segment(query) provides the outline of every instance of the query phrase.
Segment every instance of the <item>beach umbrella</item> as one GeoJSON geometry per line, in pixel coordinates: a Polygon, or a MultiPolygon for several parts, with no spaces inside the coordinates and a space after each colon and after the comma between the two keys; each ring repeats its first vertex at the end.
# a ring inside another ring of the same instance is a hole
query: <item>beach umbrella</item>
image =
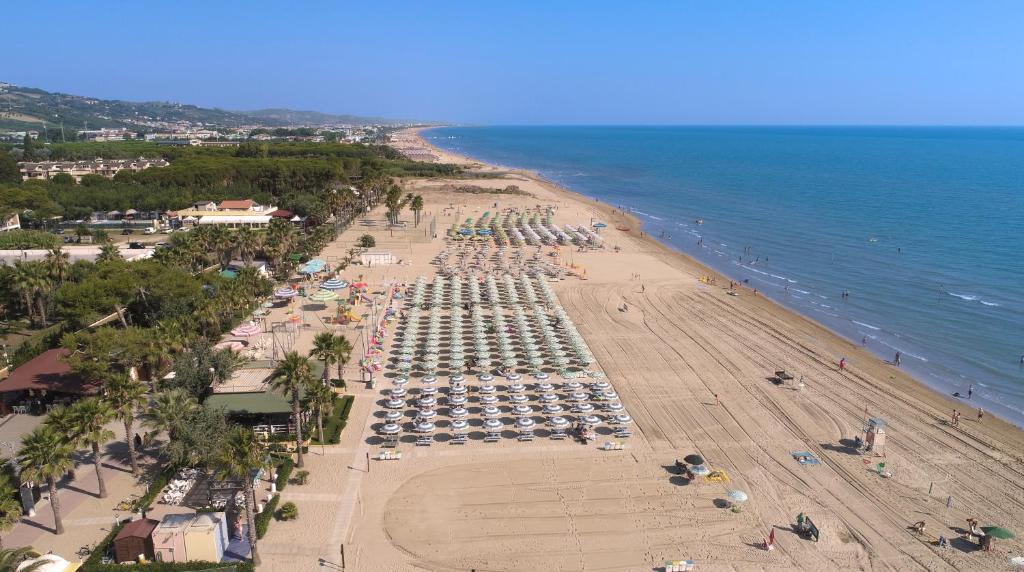
{"type": "Polygon", "coordinates": [[[547,373],[541,372],[536,372],[538,373],[534,374],[534,378],[539,381],[545,380],[549,379],[549,375],[547,373]]]}
{"type": "Polygon", "coordinates": [[[521,380],[522,376],[520,374],[516,373],[511,373],[506,376],[507,380],[515,382],[521,380]]]}
{"type": "Polygon", "coordinates": [[[524,384],[515,383],[508,386],[508,391],[516,393],[524,391],[526,388],[524,384]]]}
{"type": "Polygon", "coordinates": [[[435,395],[439,390],[435,387],[431,386],[427,386],[420,389],[421,394],[428,396],[435,395]]]}
{"type": "Polygon", "coordinates": [[[706,476],[710,474],[710,470],[706,465],[700,464],[702,465],[695,465],[690,468],[691,473],[697,476],[706,476]]]}
{"type": "Polygon", "coordinates": [[[428,421],[422,421],[424,422],[417,423],[415,427],[415,431],[422,433],[428,433],[434,431],[435,427],[435,423],[428,421]]]}
{"type": "Polygon", "coordinates": [[[427,420],[435,418],[437,416],[437,412],[431,409],[417,409],[416,419],[421,420],[427,420]]]}
{"type": "Polygon", "coordinates": [[[607,225],[604,223],[599,221],[592,224],[594,225],[591,225],[595,228],[605,228],[607,225]]]}
{"type": "Polygon", "coordinates": [[[499,401],[498,397],[494,395],[484,395],[480,397],[480,402],[487,405],[492,405],[498,403],[499,401]]]}
{"type": "Polygon", "coordinates": [[[451,424],[451,428],[455,431],[462,431],[466,430],[469,426],[468,420],[460,419],[456,419],[451,424]]]}
{"type": "Polygon", "coordinates": [[[330,290],[325,290],[321,289],[316,292],[310,296],[310,300],[318,302],[326,302],[336,300],[338,299],[338,295],[334,291],[330,290]]]}
{"type": "Polygon", "coordinates": [[[554,414],[561,413],[563,410],[562,406],[554,403],[548,403],[543,406],[543,412],[547,414],[554,414]]]}
{"type": "Polygon", "coordinates": [[[575,381],[571,381],[563,384],[563,388],[567,390],[574,391],[579,391],[582,387],[582,383],[575,381]]]}
{"type": "Polygon", "coordinates": [[[479,388],[479,392],[483,394],[491,394],[495,392],[496,388],[495,386],[491,385],[481,385],[479,388]]]}
{"type": "Polygon", "coordinates": [[[282,287],[274,292],[275,297],[285,299],[294,297],[298,295],[297,291],[289,287],[282,287]]]}
{"type": "Polygon", "coordinates": [[[624,414],[619,414],[612,417],[612,422],[619,424],[628,424],[632,423],[632,418],[628,414],[622,413],[624,414]]]}
{"type": "Polygon", "coordinates": [[[569,421],[563,417],[557,416],[549,419],[548,424],[556,428],[564,428],[569,425],[569,421]]]}
{"type": "Polygon", "coordinates": [[[462,374],[456,374],[449,377],[449,381],[451,384],[464,382],[465,378],[466,377],[462,374]]]}
{"type": "Polygon", "coordinates": [[[533,428],[536,424],[534,420],[528,417],[523,417],[516,420],[516,427],[522,430],[528,430],[533,428]]]}
{"type": "Polygon", "coordinates": [[[392,380],[392,384],[400,387],[405,385],[408,383],[408,379],[407,379],[403,377],[397,377],[392,380]]]}
{"type": "Polygon", "coordinates": [[[393,409],[397,409],[405,407],[405,403],[402,399],[392,398],[385,402],[385,407],[393,409]]]}
{"type": "Polygon", "coordinates": [[[400,419],[405,415],[400,411],[396,411],[392,410],[394,411],[389,411],[385,413],[385,419],[390,422],[396,421],[400,419]]]}
{"type": "Polygon", "coordinates": [[[703,465],[705,461],[701,455],[695,454],[689,454],[682,459],[687,463],[693,465],[703,465]]]}
{"type": "Polygon", "coordinates": [[[580,413],[589,413],[593,412],[595,408],[592,404],[586,403],[578,403],[573,408],[575,412],[580,413]]]}
{"type": "Polygon", "coordinates": [[[490,405],[483,408],[482,412],[485,417],[489,417],[491,418],[496,417],[500,415],[500,409],[494,406],[490,405]]]}
{"type": "Polygon", "coordinates": [[[486,429],[490,432],[496,432],[500,430],[503,424],[500,420],[496,419],[486,419],[483,424],[486,429]]]}
{"type": "Polygon", "coordinates": [[[726,493],[726,497],[733,503],[742,503],[748,500],[748,494],[741,490],[731,490],[726,493]]]}
{"type": "Polygon", "coordinates": [[[432,407],[436,405],[438,401],[433,397],[428,395],[420,398],[417,402],[418,406],[423,407],[432,407]]]}
{"type": "Polygon", "coordinates": [[[582,417],[580,420],[583,424],[593,426],[598,425],[602,422],[597,416],[591,415],[587,415],[589,416],[582,417]]]}
{"type": "Polygon", "coordinates": [[[594,383],[593,382],[592,386],[594,389],[605,390],[610,388],[610,383],[607,382],[602,380],[594,383]]]}
{"type": "Polygon", "coordinates": [[[427,375],[429,376],[425,376],[421,379],[421,383],[428,385],[433,384],[437,382],[437,377],[432,375],[427,375]]]}
{"type": "Polygon", "coordinates": [[[397,424],[393,423],[389,423],[382,426],[378,431],[381,435],[396,435],[401,431],[401,427],[397,424]]]}
{"type": "Polygon", "coordinates": [[[618,397],[616,392],[612,390],[606,390],[603,394],[604,399],[609,400],[617,399],[617,397],[618,397]]]}
{"type": "Polygon", "coordinates": [[[321,284],[321,289],[332,290],[345,289],[349,284],[343,280],[338,279],[334,278],[326,281],[321,284]]]}
{"type": "Polygon", "coordinates": [[[462,395],[457,395],[449,397],[448,401],[450,405],[464,405],[468,400],[466,396],[462,395]]]}
{"type": "Polygon", "coordinates": [[[454,385],[449,390],[450,395],[463,395],[467,393],[467,387],[460,385],[454,385]]]}
{"type": "Polygon", "coordinates": [[[492,382],[494,380],[494,376],[490,374],[486,373],[485,373],[478,376],[479,381],[480,381],[484,383],[492,382]]]}
{"type": "Polygon", "coordinates": [[[999,539],[1008,540],[1015,537],[1014,533],[1005,528],[996,526],[985,526],[980,529],[988,536],[999,539]]]}
{"type": "Polygon", "coordinates": [[[554,389],[553,385],[549,383],[540,383],[536,385],[536,389],[545,393],[553,391],[554,389]]]}
{"type": "Polygon", "coordinates": [[[611,412],[621,412],[625,410],[621,403],[617,402],[608,403],[605,408],[611,412]]]}
{"type": "Polygon", "coordinates": [[[580,392],[574,392],[569,394],[568,398],[573,401],[587,401],[587,394],[580,392]]]}
{"type": "Polygon", "coordinates": [[[454,407],[449,411],[449,415],[454,418],[460,418],[468,416],[468,410],[461,406],[459,407],[454,407]]]}
{"type": "Polygon", "coordinates": [[[262,328],[252,322],[249,322],[231,330],[233,336],[245,338],[254,336],[262,333],[262,328]]]}
{"type": "Polygon", "coordinates": [[[390,391],[390,396],[393,398],[401,398],[406,396],[407,390],[401,387],[396,387],[390,391]]]}
{"type": "Polygon", "coordinates": [[[520,394],[516,394],[509,397],[509,401],[512,403],[519,404],[526,403],[530,400],[527,396],[520,394]]]}
{"type": "Polygon", "coordinates": [[[551,393],[543,394],[539,397],[540,401],[547,403],[552,403],[557,402],[559,398],[556,394],[551,393]]]}
{"type": "Polygon", "coordinates": [[[513,414],[520,416],[528,415],[534,411],[529,405],[520,404],[513,407],[513,414]]]}

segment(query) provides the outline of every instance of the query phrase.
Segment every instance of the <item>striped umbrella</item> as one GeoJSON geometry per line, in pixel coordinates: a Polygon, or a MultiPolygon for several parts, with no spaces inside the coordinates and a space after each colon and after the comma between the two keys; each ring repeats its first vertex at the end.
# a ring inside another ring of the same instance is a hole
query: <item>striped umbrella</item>
{"type": "Polygon", "coordinates": [[[294,297],[298,295],[298,292],[292,288],[287,286],[278,289],[274,292],[275,297],[285,299],[294,297]]]}
{"type": "Polygon", "coordinates": [[[321,289],[333,290],[344,289],[349,285],[346,281],[334,278],[326,281],[321,284],[321,289]]]}
{"type": "Polygon", "coordinates": [[[232,335],[245,338],[254,336],[262,333],[262,328],[254,323],[250,322],[231,330],[232,335]]]}
{"type": "Polygon", "coordinates": [[[316,292],[310,296],[311,300],[319,302],[325,302],[334,300],[338,299],[338,295],[334,291],[321,289],[316,292]]]}

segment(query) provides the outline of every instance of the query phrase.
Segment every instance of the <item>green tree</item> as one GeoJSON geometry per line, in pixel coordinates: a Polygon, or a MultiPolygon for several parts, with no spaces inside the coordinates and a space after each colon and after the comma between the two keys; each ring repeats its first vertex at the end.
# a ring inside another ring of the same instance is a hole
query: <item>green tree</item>
{"type": "Polygon", "coordinates": [[[26,566],[23,564],[25,560],[30,558],[37,554],[31,547],[21,547],[13,549],[0,549],[0,572],[37,572],[47,566],[47,561],[38,561],[26,566]]]}
{"type": "Polygon", "coordinates": [[[230,430],[222,441],[214,460],[214,464],[218,478],[240,480],[243,484],[246,502],[245,507],[252,561],[254,565],[259,566],[261,562],[257,547],[257,537],[254,516],[256,502],[254,492],[252,474],[263,466],[267,455],[265,447],[248,428],[236,426],[230,430]]]}
{"type": "Polygon", "coordinates": [[[22,160],[30,162],[37,160],[35,146],[35,141],[27,132],[23,139],[22,150],[23,148],[22,160]]]}
{"type": "Polygon", "coordinates": [[[335,395],[330,386],[318,380],[312,380],[308,385],[306,390],[309,404],[316,409],[317,421],[318,439],[323,449],[325,445],[323,426],[323,418],[325,414],[329,414],[335,395]]]}
{"type": "Polygon", "coordinates": [[[293,422],[295,426],[297,453],[296,467],[304,467],[302,448],[303,443],[301,421],[301,391],[306,387],[311,376],[311,369],[309,359],[293,351],[286,354],[273,373],[271,384],[272,388],[279,391],[291,399],[293,422]]]}
{"type": "Polygon", "coordinates": [[[111,243],[103,243],[100,248],[100,252],[95,260],[97,264],[107,263],[117,261],[123,261],[123,258],[118,247],[111,243]]]}
{"type": "Polygon", "coordinates": [[[217,410],[204,406],[200,406],[180,417],[171,427],[174,437],[167,445],[161,448],[162,453],[172,466],[183,467],[210,466],[224,437],[228,432],[228,424],[223,410],[217,410]]]}
{"type": "Polygon", "coordinates": [[[247,264],[251,264],[255,258],[256,253],[258,252],[261,246],[260,235],[251,229],[247,228],[241,228],[236,231],[234,238],[234,248],[238,253],[242,260],[247,264]]]}
{"type": "Polygon", "coordinates": [[[323,332],[316,335],[313,341],[313,347],[310,353],[310,356],[323,361],[324,368],[323,377],[324,385],[329,383],[330,370],[329,366],[334,363],[335,357],[335,335],[331,332],[323,332]]]}
{"type": "MultiPolygon", "coordinates": [[[[15,525],[20,521],[22,514],[22,508],[18,498],[19,491],[17,483],[14,479],[13,473],[6,459],[0,459],[4,468],[0,476],[0,550],[3,549],[2,537],[12,530],[15,525]]],[[[0,562],[0,572],[4,570],[0,562]]]]}
{"type": "Polygon", "coordinates": [[[65,283],[69,276],[70,270],[70,255],[59,246],[49,250],[44,261],[49,275],[50,279],[59,284],[65,283]]]}
{"type": "Polygon", "coordinates": [[[424,201],[421,195],[417,195],[411,199],[410,206],[411,210],[415,213],[415,226],[418,227],[420,220],[420,214],[424,207],[424,201]]]}
{"type": "Polygon", "coordinates": [[[139,476],[139,469],[134,439],[134,425],[138,411],[146,405],[146,386],[124,374],[112,374],[105,384],[105,400],[114,411],[116,418],[123,423],[125,431],[125,437],[128,448],[130,465],[133,476],[139,476]]]}
{"type": "Polygon", "coordinates": [[[78,401],[69,407],[72,432],[77,438],[78,443],[87,446],[92,450],[96,475],[98,483],[98,494],[100,498],[107,498],[107,491],[101,469],[102,459],[100,448],[102,444],[114,439],[115,435],[105,426],[116,417],[110,405],[98,398],[87,398],[78,401]]]}
{"type": "Polygon", "coordinates": [[[5,150],[0,149],[0,184],[6,183],[15,184],[21,183],[22,179],[20,169],[14,156],[5,150]]]}
{"type": "Polygon", "coordinates": [[[350,359],[353,348],[350,342],[343,335],[337,335],[334,339],[334,345],[333,349],[334,357],[334,362],[337,366],[338,382],[339,387],[346,388],[346,383],[343,377],[343,369],[350,359]]]}
{"type": "Polygon", "coordinates": [[[176,436],[176,431],[181,428],[185,420],[190,418],[201,407],[195,397],[185,389],[181,387],[171,387],[158,392],[152,396],[147,410],[143,415],[143,425],[151,430],[145,438],[150,441],[160,433],[165,432],[168,436],[168,441],[173,441],[176,436]]]}
{"type": "Polygon", "coordinates": [[[359,239],[358,243],[360,247],[365,248],[373,248],[375,245],[375,240],[373,236],[369,234],[363,234],[359,239]]]}
{"type": "Polygon", "coordinates": [[[66,439],[51,427],[43,425],[37,427],[30,433],[23,437],[18,459],[22,480],[28,482],[46,482],[49,490],[51,507],[53,512],[56,534],[63,534],[64,530],[56,481],[73,467],[72,457],[73,447],[66,439]]]}

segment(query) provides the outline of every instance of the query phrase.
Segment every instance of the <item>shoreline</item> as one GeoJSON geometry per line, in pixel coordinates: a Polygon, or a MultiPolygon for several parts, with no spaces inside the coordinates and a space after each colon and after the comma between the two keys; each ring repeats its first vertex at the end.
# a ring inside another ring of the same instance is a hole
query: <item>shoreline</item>
{"type": "MultiPolygon", "coordinates": [[[[803,322],[807,330],[817,330],[831,338],[833,343],[846,350],[844,355],[863,357],[867,360],[858,360],[859,365],[870,359],[871,370],[882,367],[890,370],[891,382],[910,382],[916,389],[910,393],[926,400],[937,408],[943,407],[947,410],[960,410],[966,408],[967,403],[944,393],[913,374],[894,366],[876,354],[822,323],[770,297],[757,295],[758,304],[771,313],[786,313],[789,319],[795,319],[803,322]],[[766,304],[772,308],[767,310],[766,304]]],[[[625,222],[632,228],[643,230],[643,221],[638,217],[602,201],[575,191],[548,179],[533,171],[509,166],[491,164],[467,155],[446,150],[436,146],[422,136],[422,132],[437,127],[419,127],[402,131],[415,137],[419,143],[437,155],[439,162],[452,162],[465,166],[478,166],[480,170],[508,172],[531,179],[554,193],[578,201],[583,201],[603,212],[611,227],[613,222],[625,222]]],[[[649,233],[632,237],[660,251],[659,256],[675,261],[684,269],[689,271],[698,270],[701,274],[714,276],[727,283],[731,279],[722,272],[671,246],[662,242],[649,233]]],[[[1024,426],[1012,422],[997,414],[987,411],[985,416],[1002,425],[1004,430],[1017,432],[1024,440],[1024,426]]],[[[746,293],[750,293],[748,288],[740,287],[746,293]]],[[[906,384],[899,383],[906,390],[906,384]]]]}

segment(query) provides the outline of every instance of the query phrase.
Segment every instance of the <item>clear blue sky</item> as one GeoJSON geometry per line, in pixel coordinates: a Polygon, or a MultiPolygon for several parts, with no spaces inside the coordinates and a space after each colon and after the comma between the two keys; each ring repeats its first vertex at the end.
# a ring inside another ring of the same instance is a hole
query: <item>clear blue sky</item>
{"type": "Polygon", "coordinates": [[[957,124],[1024,125],[1024,1],[824,1],[701,2],[542,1],[272,2],[250,1],[101,2],[80,0],[65,2],[7,2],[2,9],[4,54],[0,62],[0,80],[69,93],[134,100],[169,100],[233,109],[280,107],[394,117],[494,124],[957,124]]]}

